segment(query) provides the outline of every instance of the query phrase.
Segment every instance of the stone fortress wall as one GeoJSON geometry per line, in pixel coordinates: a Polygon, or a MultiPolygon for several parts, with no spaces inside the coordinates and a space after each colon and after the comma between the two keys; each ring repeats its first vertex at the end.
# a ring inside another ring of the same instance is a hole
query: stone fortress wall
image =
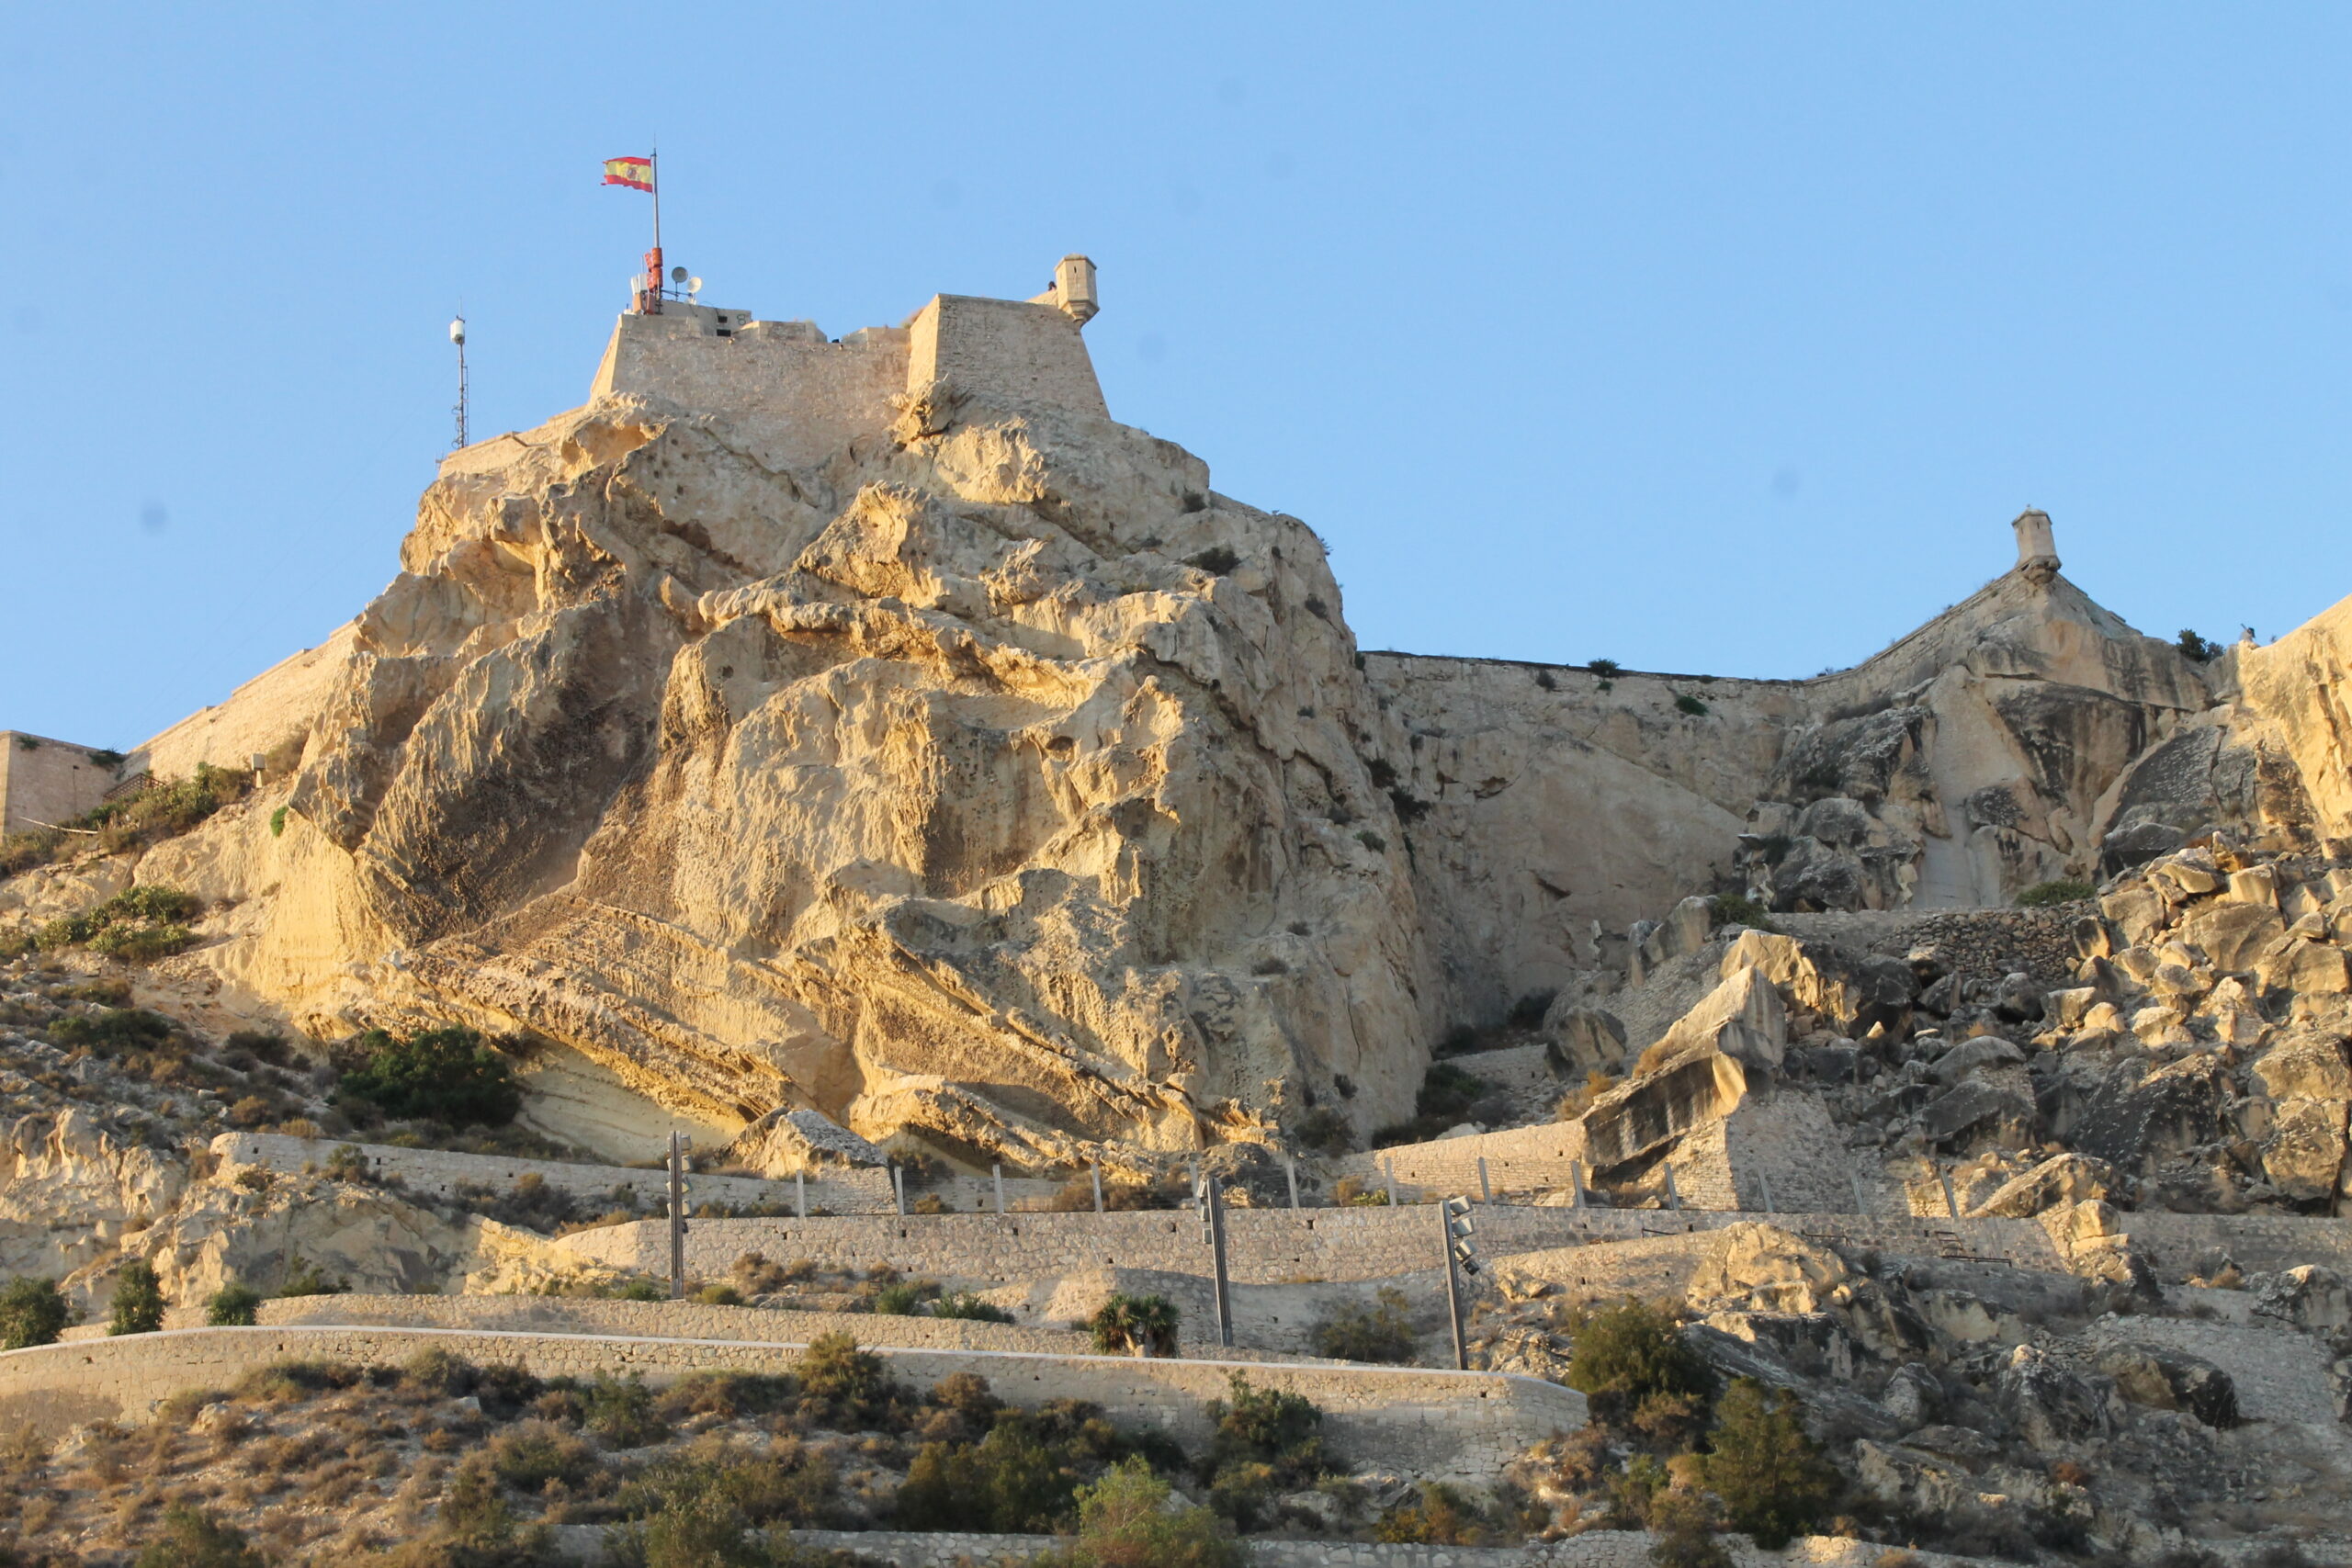
{"type": "MultiPolygon", "coordinates": [[[[1111,1268],[1203,1274],[1210,1268],[1197,1217],[1187,1211],[1113,1213],[846,1216],[806,1221],[745,1219],[693,1221],[686,1238],[686,1269],[693,1278],[723,1279],[737,1258],[753,1251],[780,1263],[807,1258],[829,1268],[869,1268],[877,1263],[947,1283],[989,1284],[1111,1268]]],[[[1678,1235],[1760,1222],[1825,1243],[1905,1256],[1981,1260],[2044,1272],[2065,1272],[2068,1265],[2039,1221],[1702,1210],[1612,1210],[1474,1204],[1475,1246],[1484,1257],[1678,1235]]],[[[1438,1210],[1431,1203],[1334,1209],[1227,1211],[1229,1275],[1239,1284],[1374,1280],[1435,1267],[1440,1248],[1438,1210]]],[[[2352,1220],[2131,1213],[2119,1217],[2132,1244],[2165,1278],[2181,1279],[2217,1249],[2251,1272],[2320,1261],[2352,1270],[2352,1220]]],[[[554,1245],[609,1267],[659,1275],[668,1270],[668,1227],[650,1220],[573,1233],[554,1245]]]]}
{"type": "MultiPolygon", "coordinates": [[[[1009,1404],[1032,1405],[1064,1398],[1091,1401],[1125,1427],[1157,1426],[1191,1450],[1203,1447],[1210,1435],[1207,1403],[1228,1395],[1232,1375],[1305,1395],[1323,1410],[1332,1447],[1356,1461],[1434,1478],[1483,1482],[1528,1445],[1588,1419],[1583,1396],[1555,1384],[1517,1375],[1334,1365],[1300,1365],[876,1347],[899,1379],[922,1388],[957,1371],[978,1373],[1009,1404]]],[[[288,1359],[397,1366],[425,1349],[441,1349],[479,1364],[517,1364],[542,1377],[637,1373],[657,1387],[700,1371],[790,1372],[805,1346],[785,1343],[410,1328],[317,1326],[186,1329],[0,1352],[0,1424],[52,1437],[90,1421],[138,1418],[176,1393],[229,1387],[250,1373],[288,1359]]]]}
{"type": "Polygon", "coordinates": [[[13,834],[62,822],[96,808],[117,781],[117,773],[90,761],[89,747],[16,731],[0,731],[0,832],[13,834]]]}
{"type": "MultiPolygon", "coordinates": [[[[789,464],[815,463],[857,438],[883,433],[894,417],[893,399],[942,381],[991,406],[1014,413],[1063,413],[1106,420],[1109,413],[1080,332],[1092,312],[1091,264],[1072,256],[1062,263],[1063,276],[1082,262],[1088,296],[1072,309],[1048,302],[1055,293],[1026,301],[945,294],[934,296],[900,327],[866,329],[830,341],[812,321],[753,321],[746,312],[669,302],[658,315],[628,312],[619,318],[592,386],[591,398],[651,398],[740,424],[789,464]]],[[[444,474],[494,468],[507,457],[504,435],[445,459],[444,474]]]]}
{"type": "MultiPolygon", "coordinates": [[[[323,1168],[340,1148],[354,1148],[374,1177],[394,1179],[408,1190],[440,1197],[453,1197],[462,1185],[503,1191],[526,1176],[536,1177],[547,1185],[590,1202],[606,1201],[617,1187],[629,1186],[643,1199],[665,1196],[667,1175],[662,1169],[481,1156],[438,1150],[300,1138],[282,1134],[233,1133],[218,1135],[209,1146],[226,1166],[255,1166],[288,1175],[323,1168]]],[[[896,1212],[889,1173],[865,1168],[807,1180],[805,1196],[812,1211],[838,1213],[896,1212]]],[[[687,1207],[711,1202],[738,1207],[795,1205],[799,1200],[795,1181],[690,1172],[687,1180],[687,1207]]]]}

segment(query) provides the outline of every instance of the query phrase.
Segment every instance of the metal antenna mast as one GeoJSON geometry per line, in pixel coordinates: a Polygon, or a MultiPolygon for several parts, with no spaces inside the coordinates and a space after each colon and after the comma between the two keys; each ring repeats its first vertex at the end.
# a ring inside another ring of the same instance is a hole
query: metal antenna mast
{"type": "Polygon", "coordinates": [[[455,431],[453,449],[461,449],[469,445],[469,387],[465,346],[466,341],[465,319],[460,315],[453,319],[448,329],[450,339],[457,350],[458,378],[458,400],[454,407],[455,431]]]}

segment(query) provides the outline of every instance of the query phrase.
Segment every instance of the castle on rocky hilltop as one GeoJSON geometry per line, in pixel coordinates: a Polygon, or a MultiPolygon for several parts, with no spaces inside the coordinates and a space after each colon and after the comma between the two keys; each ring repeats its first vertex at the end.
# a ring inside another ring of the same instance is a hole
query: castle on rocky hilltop
{"type": "Polygon", "coordinates": [[[775,426],[792,461],[812,461],[857,433],[880,430],[891,418],[890,398],[944,381],[992,405],[1021,413],[1053,412],[1107,418],[1109,413],[1080,331],[1099,309],[1094,263],[1081,254],[1062,257],[1048,289],[1028,301],[937,294],[899,326],[865,328],[831,341],[812,321],[755,321],[748,311],[670,301],[656,315],[629,311],[619,318],[592,387],[592,398],[637,396],[775,426]]]}

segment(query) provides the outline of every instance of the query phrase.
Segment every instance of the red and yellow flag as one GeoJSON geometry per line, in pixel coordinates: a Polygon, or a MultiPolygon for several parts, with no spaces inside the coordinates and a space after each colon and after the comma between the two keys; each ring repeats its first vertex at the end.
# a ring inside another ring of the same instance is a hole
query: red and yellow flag
{"type": "Polygon", "coordinates": [[[654,189],[652,164],[650,158],[631,156],[606,160],[604,164],[604,184],[622,186],[649,192],[654,189]]]}

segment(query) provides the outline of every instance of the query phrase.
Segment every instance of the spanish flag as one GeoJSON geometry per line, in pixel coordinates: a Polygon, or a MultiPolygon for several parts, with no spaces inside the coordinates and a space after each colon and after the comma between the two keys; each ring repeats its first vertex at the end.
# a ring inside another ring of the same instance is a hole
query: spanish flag
{"type": "Polygon", "coordinates": [[[651,160],[645,157],[623,157],[605,161],[603,184],[616,185],[649,192],[654,189],[651,160]]]}

